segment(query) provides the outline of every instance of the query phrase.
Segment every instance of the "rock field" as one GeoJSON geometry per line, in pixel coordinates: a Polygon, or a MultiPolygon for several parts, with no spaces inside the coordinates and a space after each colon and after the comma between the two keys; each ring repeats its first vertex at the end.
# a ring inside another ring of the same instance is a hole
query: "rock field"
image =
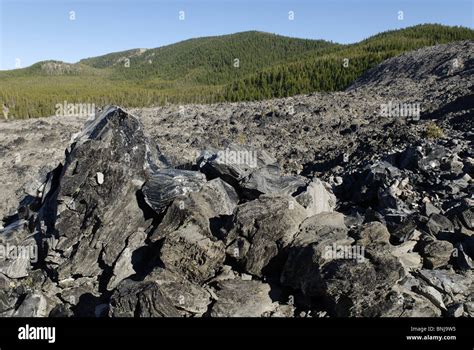
{"type": "Polygon", "coordinates": [[[0,121],[0,288],[0,316],[158,317],[163,316],[204,317],[350,317],[474,317],[474,199],[473,195],[474,157],[474,41],[423,48],[388,60],[366,73],[344,92],[314,94],[267,101],[157,107],[128,110],[113,106],[105,107],[92,120],[82,117],[0,121]]]}

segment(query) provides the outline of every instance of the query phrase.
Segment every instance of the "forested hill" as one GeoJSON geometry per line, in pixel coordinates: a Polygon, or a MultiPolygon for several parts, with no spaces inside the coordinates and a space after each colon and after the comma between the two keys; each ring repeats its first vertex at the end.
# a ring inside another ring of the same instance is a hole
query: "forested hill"
{"type": "Polygon", "coordinates": [[[420,25],[404,29],[384,32],[355,44],[334,46],[314,54],[304,54],[299,60],[284,64],[277,64],[268,69],[262,70],[241,80],[237,80],[226,86],[224,94],[225,98],[230,101],[260,99],[264,98],[289,96],[314,91],[333,91],[342,90],[347,87],[364,72],[388,58],[396,56],[404,52],[428,46],[462,40],[474,40],[474,30],[461,27],[450,27],[439,25],[420,25]]]}
{"type": "Polygon", "coordinates": [[[235,34],[187,40],[179,43],[150,50],[139,49],[82,60],[81,63],[98,68],[114,67],[114,77],[119,78],[144,80],[151,78],[165,80],[183,80],[190,83],[207,84],[216,84],[227,83],[231,80],[280,63],[284,64],[300,57],[302,54],[339,46],[323,40],[311,40],[291,38],[257,31],[249,31],[235,34]]]}
{"type": "Polygon", "coordinates": [[[427,46],[461,40],[474,40],[474,31],[468,28],[437,25],[420,25],[413,27],[381,33],[355,44],[343,45],[321,40],[296,39],[262,32],[252,31],[220,36],[193,39],[154,49],[135,49],[82,60],[74,64],[55,61],[44,61],[23,69],[0,72],[0,102],[9,104],[12,115],[21,118],[52,115],[57,103],[70,102],[105,104],[118,104],[126,107],[145,106],[167,103],[211,102],[247,100],[287,96],[315,91],[329,91],[342,90],[368,69],[386,59],[407,51],[427,46]]]}

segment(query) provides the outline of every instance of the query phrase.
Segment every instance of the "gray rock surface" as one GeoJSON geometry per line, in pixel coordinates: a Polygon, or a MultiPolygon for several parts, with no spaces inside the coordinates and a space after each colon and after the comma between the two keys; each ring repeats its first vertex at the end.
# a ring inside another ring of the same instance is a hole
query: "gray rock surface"
{"type": "Polygon", "coordinates": [[[197,283],[201,283],[215,276],[219,267],[224,263],[225,257],[225,247],[224,243],[205,234],[199,226],[192,225],[188,225],[182,227],[165,237],[160,252],[160,259],[163,263],[165,268],[177,273],[181,274],[190,280],[197,283]]]}
{"type": "Polygon", "coordinates": [[[299,205],[294,198],[286,195],[264,195],[253,201],[248,202],[237,207],[232,225],[233,225],[226,238],[230,244],[233,240],[239,238],[248,243],[248,249],[243,250],[237,254],[237,261],[241,263],[246,272],[258,276],[262,276],[266,268],[274,257],[292,241],[294,236],[298,230],[299,224],[303,221],[306,216],[304,208],[299,205]]]}
{"type": "Polygon", "coordinates": [[[257,281],[246,281],[237,279],[218,282],[216,295],[218,299],[213,306],[211,312],[211,317],[260,317],[270,313],[276,310],[277,306],[270,297],[271,287],[267,284],[257,281]]]}
{"type": "Polygon", "coordinates": [[[304,192],[296,196],[296,200],[306,209],[307,215],[309,217],[318,214],[322,212],[330,212],[334,210],[336,206],[336,199],[329,184],[323,182],[319,179],[315,178],[307,187],[304,192]]]}
{"type": "Polygon", "coordinates": [[[175,317],[180,316],[179,312],[174,306],[172,302],[163,293],[159,285],[152,281],[147,281],[137,282],[130,280],[124,280],[114,292],[111,298],[109,315],[112,317],[175,317]]]}

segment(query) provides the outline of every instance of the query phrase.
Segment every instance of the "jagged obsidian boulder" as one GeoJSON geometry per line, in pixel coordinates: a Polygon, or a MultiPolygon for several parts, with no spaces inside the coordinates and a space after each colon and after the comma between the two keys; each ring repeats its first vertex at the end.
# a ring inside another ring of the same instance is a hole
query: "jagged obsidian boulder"
{"type": "Polygon", "coordinates": [[[238,190],[241,195],[247,199],[254,199],[263,194],[282,194],[293,195],[300,189],[306,186],[307,180],[301,176],[283,176],[279,166],[274,158],[264,151],[248,148],[235,144],[231,144],[222,150],[207,150],[197,159],[197,163],[201,171],[211,178],[219,177],[233,186],[238,190]]]}
{"type": "Polygon", "coordinates": [[[165,211],[168,205],[177,197],[185,195],[190,192],[195,192],[200,190],[205,181],[205,176],[199,172],[174,169],[164,169],[153,173],[152,173],[145,184],[142,189],[146,202],[159,214],[165,211]]]}
{"type": "Polygon", "coordinates": [[[258,276],[263,276],[265,268],[270,268],[270,263],[292,240],[297,231],[300,224],[306,217],[306,213],[303,207],[297,203],[294,197],[286,195],[264,195],[253,201],[248,202],[237,207],[233,220],[232,227],[225,238],[229,246],[228,254],[239,262],[248,273],[258,276]]]}
{"type": "Polygon", "coordinates": [[[349,247],[354,242],[348,235],[348,230],[344,223],[344,216],[339,213],[321,213],[307,219],[300,225],[299,229],[289,247],[289,253],[281,275],[281,282],[285,285],[301,291],[308,296],[319,296],[323,294],[324,283],[320,271],[321,267],[326,263],[336,258],[337,248],[349,247]]]}
{"type": "MultiPolygon", "coordinates": [[[[40,211],[39,218],[40,226],[45,228],[41,232],[45,250],[44,263],[54,279],[59,281],[70,278],[87,277],[98,277],[95,288],[99,289],[99,282],[105,282],[110,277],[104,272],[113,268],[121,254],[136,234],[153,230],[153,220],[146,218],[143,212],[143,202],[140,197],[141,188],[149,176],[158,169],[158,160],[143,132],[143,128],[138,120],[119,108],[113,107],[107,109],[99,116],[88,124],[76,138],[67,154],[64,165],[54,182],[40,211]]],[[[134,241],[133,251],[146,243],[134,241]]],[[[128,258],[131,262],[132,253],[128,258]]]]}
{"type": "Polygon", "coordinates": [[[160,239],[175,231],[181,227],[190,224],[197,225],[207,236],[212,236],[223,223],[224,218],[233,214],[239,200],[237,193],[232,187],[218,178],[207,182],[201,182],[199,192],[189,192],[185,195],[177,196],[168,208],[156,232],[151,236],[151,240],[155,241],[160,239]]]}

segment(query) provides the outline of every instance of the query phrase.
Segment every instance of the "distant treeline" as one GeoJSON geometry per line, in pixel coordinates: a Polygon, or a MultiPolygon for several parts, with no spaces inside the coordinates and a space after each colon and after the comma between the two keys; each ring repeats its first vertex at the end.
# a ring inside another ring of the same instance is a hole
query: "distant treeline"
{"type": "Polygon", "coordinates": [[[160,105],[168,103],[209,103],[225,101],[255,100],[276,97],[284,97],[316,91],[334,91],[343,90],[368,69],[386,59],[417,48],[462,40],[474,40],[474,31],[468,28],[436,25],[421,25],[382,33],[355,44],[344,45],[318,40],[295,39],[261,32],[247,32],[224,36],[194,39],[152,50],[131,50],[83,60],[73,65],[51,61],[39,63],[27,68],[4,72],[0,72],[0,103],[9,105],[11,116],[21,118],[48,116],[55,113],[55,105],[64,101],[71,103],[117,104],[126,107],[160,105]]]}

